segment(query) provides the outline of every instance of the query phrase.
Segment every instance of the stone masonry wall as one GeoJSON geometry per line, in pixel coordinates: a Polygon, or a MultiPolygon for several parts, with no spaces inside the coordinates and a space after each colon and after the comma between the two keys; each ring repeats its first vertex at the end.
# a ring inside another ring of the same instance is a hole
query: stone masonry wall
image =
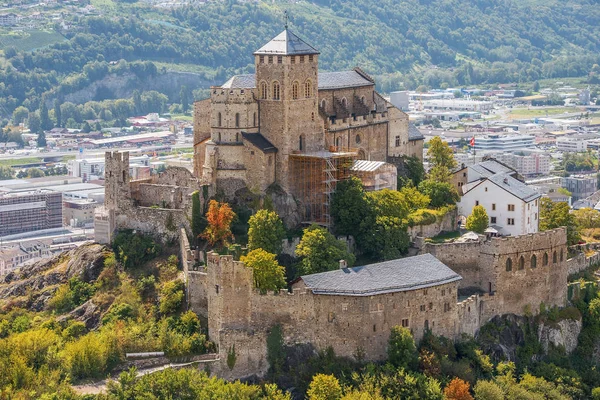
{"type": "Polygon", "coordinates": [[[452,283],[424,289],[371,296],[338,296],[316,295],[304,288],[302,282],[295,284],[293,293],[261,294],[254,290],[252,270],[228,256],[209,254],[207,270],[208,315],[209,337],[218,344],[221,360],[227,360],[227,351],[232,351],[235,345],[237,360],[233,371],[223,366],[219,371],[220,377],[239,378],[266,371],[266,339],[269,329],[276,324],[281,324],[286,344],[309,343],[321,350],[331,346],[339,356],[353,357],[359,349],[365,350],[368,361],[385,359],[388,339],[391,328],[405,321],[412,330],[416,340],[420,340],[427,327],[439,335],[453,336],[458,328],[456,306],[457,284],[452,283]]]}
{"type": "Polygon", "coordinates": [[[407,231],[411,240],[414,241],[417,237],[426,238],[434,237],[443,232],[452,232],[457,230],[457,222],[458,214],[456,208],[443,216],[440,220],[428,225],[419,225],[411,227],[408,227],[407,231]]]}

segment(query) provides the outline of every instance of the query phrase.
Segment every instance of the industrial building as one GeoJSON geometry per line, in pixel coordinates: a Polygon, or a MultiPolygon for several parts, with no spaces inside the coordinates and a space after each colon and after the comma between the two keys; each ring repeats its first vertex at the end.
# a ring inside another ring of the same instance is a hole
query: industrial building
{"type": "Polygon", "coordinates": [[[56,228],[62,227],[62,194],[59,192],[41,189],[42,190],[4,193],[0,195],[0,237],[32,231],[56,228]]]}
{"type": "Polygon", "coordinates": [[[535,147],[535,137],[530,135],[501,135],[493,134],[495,135],[476,136],[474,150],[477,151],[499,151],[508,152],[518,150],[533,148],[535,147]]]}

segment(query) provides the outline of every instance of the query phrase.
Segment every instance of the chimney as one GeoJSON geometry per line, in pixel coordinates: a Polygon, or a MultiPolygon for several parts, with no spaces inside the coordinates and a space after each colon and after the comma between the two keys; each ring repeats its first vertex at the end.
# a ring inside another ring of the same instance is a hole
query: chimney
{"type": "Polygon", "coordinates": [[[347,261],[342,259],[343,260],[339,260],[339,265],[340,269],[343,269],[348,267],[347,265],[347,261]]]}

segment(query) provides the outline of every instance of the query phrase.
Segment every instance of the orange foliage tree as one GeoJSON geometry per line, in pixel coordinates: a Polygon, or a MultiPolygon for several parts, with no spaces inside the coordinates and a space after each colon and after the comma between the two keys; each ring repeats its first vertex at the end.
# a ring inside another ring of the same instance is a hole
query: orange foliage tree
{"type": "Polygon", "coordinates": [[[233,238],[233,235],[231,231],[231,224],[236,215],[232,210],[229,204],[211,200],[206,215],[208,225],[201,236],[208,241],[211,246],[223,247],[227,242],[227,240],[233,238]]]}
{"type": "Polygon", "coordinates": [[[474,400],[469,391],[470,386],[468,382],[458,378],[454,378],[444,389],[444,395],[445,399],[450,400],[474,400]]]}

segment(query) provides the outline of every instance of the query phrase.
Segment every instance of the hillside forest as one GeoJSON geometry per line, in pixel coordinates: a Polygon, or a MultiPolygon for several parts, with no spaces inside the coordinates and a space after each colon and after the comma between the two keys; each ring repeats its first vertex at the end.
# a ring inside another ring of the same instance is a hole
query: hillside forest
{"type": "MultiPolygon", "coordinates": [[[[318,0],[312,3],[211,1],[202,5],[160,10],[141,2],[92,1],[98,12],[87,16],[75,15],[68,17],[72,28],[65,30],[56,25],[51,37],[63,35],[65,39],[42,41],[47,45],[37,48],[19,48],[19,40],[1,41],[3,57],[0,63],[0,111],[5,120],[10,119],[14,110],[21,106],[39,115],[42,97],[50,111],[56,101],[63,103],[74,92],[88,89],[87,99],[76,102],[82,115],[84,103],[89,102],[84,119],[108,111],[115,121],[127,105],[134,112],[144,112],[138,104],[134,105],[133,91],[145,81],[173,70],[196,73],[197,81],[182,92],[179,86],[164,91],[165,98],[154,102],[151,111],[166,112],[168,103],[181,103],[181,95],[198,98],[206,96],[208,85],[223,83],[232,74],[253,72],[253,52],[283,29],[283,10],[289,11],[291,29],[321,51],[320,68],[325,71],[349,69],[357,65],[377,78],[379,90],[384,92],[404,88],[477,85],[490,85],[509,82],[523,83],[553,78],[581,77],[582,82],[598,83],[600,76],[600,9],[594,0],[552,1],[465,0],[437,1],[404,0],[399,2],[388,0],[378,2],[334,0],[318,0]],[[128,74],[134,82],[127,94],[118,96],[103,84],[107,76],[128,74]],[[97,104],[117,98],[125,99],[127,104],[97,104]]],[[[63,118],[59,125],[64,125],[69,118],[63,118]]],[[[10,32],[0,38],[12,37],[10,32]]]]}

